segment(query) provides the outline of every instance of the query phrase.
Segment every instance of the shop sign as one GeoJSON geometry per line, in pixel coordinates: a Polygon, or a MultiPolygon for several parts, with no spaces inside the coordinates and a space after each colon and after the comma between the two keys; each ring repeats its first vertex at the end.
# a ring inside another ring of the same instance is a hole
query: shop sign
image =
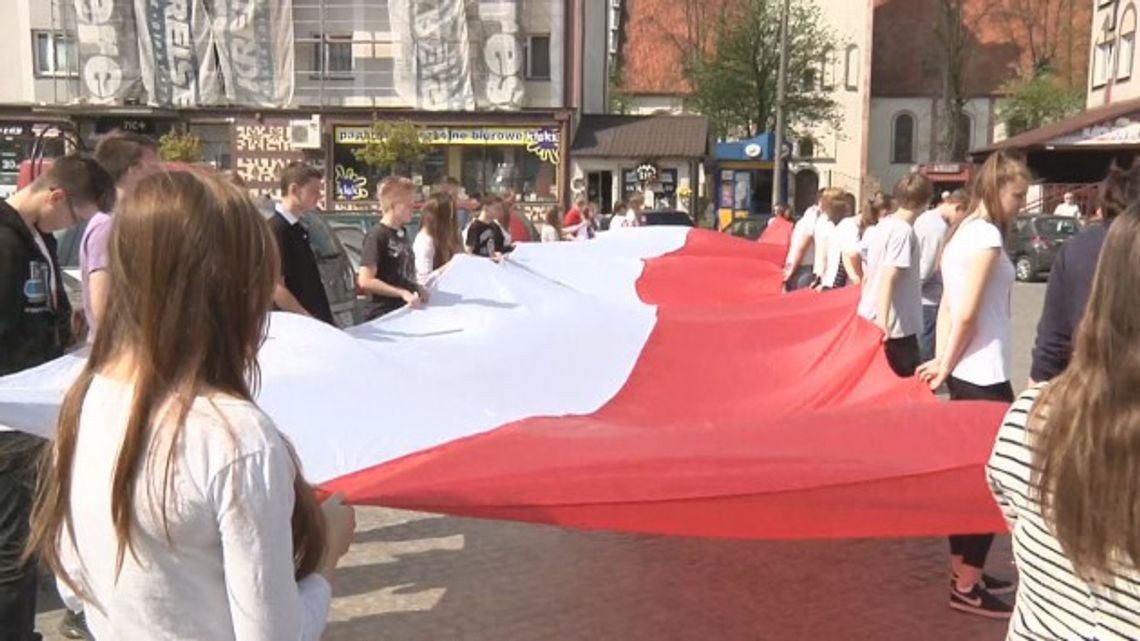
{"type": "MultiPolygon", "coordinates": [[[[424,128],[421,133],[421,139],[427,144],[438,145],[519,146],[523,146],[531,153],[548,163],[558,164],[560,156],[560,143],[558,130],[550,127],[524,128],[506,127],[448,128],[424,128]]],[[[336,144],[349,145],[364,145],[371,139],[371,128],[367,126],[339,126],[334,128],[334,139],[336,144]]]]}
{"type": "Polygon", "coordinates": [[[1050,141],[1048,145],[1119,145],[1140,143],[1140,114],[1134,114],[1086,127],[1079,131],[1050,141]]]}

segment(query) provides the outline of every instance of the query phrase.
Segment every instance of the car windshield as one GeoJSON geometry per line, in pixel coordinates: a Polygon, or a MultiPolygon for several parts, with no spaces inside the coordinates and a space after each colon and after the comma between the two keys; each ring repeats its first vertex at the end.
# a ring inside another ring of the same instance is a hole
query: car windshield
{"type": "Polygon", "coordinates": [[[1071,218],[1061,217],[1050,217],[1039,219],[1036,225],[1039,233],[1045,237],[1054,239],[1067,238],[1076,235],[1080,230],[1079,226],[1077,221],[1071,218]]]}

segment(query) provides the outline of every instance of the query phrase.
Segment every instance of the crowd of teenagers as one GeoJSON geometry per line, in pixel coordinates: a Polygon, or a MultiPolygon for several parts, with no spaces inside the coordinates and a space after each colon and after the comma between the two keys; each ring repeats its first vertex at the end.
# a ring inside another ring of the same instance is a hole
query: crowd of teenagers
{"type": "MultiPolygon", "coordinates": [[[[289,442],[253,401],[260,376],[256,357],[272,308],[332,320],[301,216],[317,205],[321,174],[308,166],[291,164],[281,175],[281,199],[268,221],[238,181],[207,169],[162,170],[152,139],[118,132],[102,139],[93,156],[60,157],[28,186],[0,204],[0,376],[36,366],[81,343],[90,346],[87,362],[63,401],[54,440],[0,431],[0,641],[34,641],[38,563],[51,568],[68,611],[62,624],[65,636],[104,639],[319,639],[326,623],[336,566],[351,542],[356,517],[337,495],[318,500],[289,442]],[[85,324],[75,323],[63,287],[53,234],[85,221],[80,256],[85,324]]],[[[863,286],[857,312],[882,330],[887,361],[899,376],[918,376],[934,390],[946,386],[951,400],[1013,401],[987,467],[990,486],[1012,529],[1020,586],[983,573],[993,534],[971,533],[950,537],[950,605],[958,610],[1011,620],[1009,637],[1019,639],[1140,638],[1140,542],[1134,526],[1140,495],[1131,485],[1140,469],[1140,322],[1132,295],[1140,274],[1140,166],[1113,169],[1100,187],[1098,223],[1064,246],[1052,272],[1034,352],[1031,389],[1015,401],[1010,379],[1012,266],[1003,250],[1004,237],[1024,203],[1031,176],[1020,159],[999,152],[988,158],[971,190],[944,194],[931,210],[931,184],[917,174],[902,178],[890,196],[876,195],[856,217],[850,195],[828,188],[797,223],[783,207],[773,224],[785,226],[791,238],[786,273],[788,289],[863,286]],[[998,597],[1017,590],[1016,607],[998,597]]],[[[509,201],[488,196],[474,215],[459,208],[453,181],[444,181],[422,206],[421,232],[409,243],[403,228],[412,219],[415,189],[410,180],[393,176],[378,187],[383,216],[366,238],[357,285],[370,295],[369,317],[426,303],[431,280],[463,251],[497,261],[512,250],[509,201]]],[[[550,241],[591,238],[597,228],[596,207],[578,197],[569,212],[547,211],[550,241]]],[[[616,225],[639,226],[642,203],[635,197],[616,225]]]]}
{"type": "Polygon", "coordinates": [[[970,190],[947,191],[931,209],[932,184],[916,173],[901,178],[891,195],[876,195],[855,218],[840,190],[822,189],[817,203],[793,224],[785,270],[785,288],[826,290],[861,283],[858,313],[882,330],[886,360],[899,376],[917,376],[934,390],[945,388],[951,401],[981,400],[1011,403],[987,465],[987,480],[1012,532],[1018,585],[983,573],[993,534],[981,533],[951,536],[949,603],[953,609],[995,618],[1010,618],[1009,639],[1140,639],[1140,541],[1134,515],[1140,514],[1140,493],[1133,484],[1140,467],[1140,318],[1136,312],[1134,287],[1140,276],[1140,162],[1126,169],[1114,165],[1100,185],[1094,223],[1060,250],[1050,275],[1033,353],[1029,389],[1016,400],[1011,382],[1013,265],[1004,250],[1005,240],[1024,204],[1032,176],[1020,157],[998,152],[986,160],[970,190]],[[1015,605],[999,597],[1017,591],[1015,605]]]}

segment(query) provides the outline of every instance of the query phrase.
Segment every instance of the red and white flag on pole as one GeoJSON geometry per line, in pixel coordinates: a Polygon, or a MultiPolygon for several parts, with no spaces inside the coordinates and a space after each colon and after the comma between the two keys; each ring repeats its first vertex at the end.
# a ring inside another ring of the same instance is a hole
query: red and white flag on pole
{"type": "MultiPolygon", "coordinates": [[[[886,363],[877,330],[855,315],[857,289],[780,295],[782,249],[701,230],[642,228],[605,233],[595,241],[522,246],[503,265],[461,255],[439,279],[426,309],[401,311],[345,333],[294,315],[276,314],[260,357],[264,379],[258,402],[297,446],[309,477],[361,504],[635,532],[745,538],[805,538],[926,535],[1003,530],[1005,525],[987,490],[983,470],[1005,407],[995,404],[938,402],[917,380],[896,378],[886,363]]],[[[83,360],[75,355],[0,380],[0,424],[48,435],[61,397],[83,360]]]]}

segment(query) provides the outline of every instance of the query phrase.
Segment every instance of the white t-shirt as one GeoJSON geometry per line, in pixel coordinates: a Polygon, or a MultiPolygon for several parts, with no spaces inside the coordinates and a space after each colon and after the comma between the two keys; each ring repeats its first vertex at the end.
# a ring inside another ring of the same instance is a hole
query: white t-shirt
{"type": "Polygon", "coordinates": [[[876,226],[876,230],[867,243],[867,258],[864,284],[859,305],[859,314],[869,320],[876,321],[879,290],[882,280],[882,268],[894,267],[900,270],[892,291],[888,323],[888,338],[899,338],[919,334],[922,329],[922,317],[919,274],[920,248],[913,229],[910,224],[893,215],[883,218],[876,226]]]}
{"type": "Polygon", "coordinates": [[[827,246],[827,254],[822,281],[825,287],[834,287],[842,261],[843,253],[858,251],[859,238],[858,221],[856,217],[846,217],[837,224],[829,239],[827,246]]]}
{"type": "MultiPolygon", "coordinates": [[[[795,248],[806,238],[813,236],[820,210],[816,205],[807,209],[804,214],[794,225],[790,243],[789,252],[785,262],[790,263],[795,248]]],[[[806,251],[797,266],[813,266],[815,258],[814,249],[814,243],[809,239],[806,251]]]]}
{"type": "Polygon", "coordinates": [[[65,530],[61,547],[64,564],[90,599],[83,604],[88,624],[96,639],[316,641],[323,632],[331,598],[329,582],[317,574],[295,581],[291,521],[294,504],[295,466],[282,438],[268,417],[251,403],[228,398],[195,398],[176,449],[171,500],[168,510],[170,544],[166,538],[160,509],[153,509],[152,497],[161,497],[169,426],[155,428],[148,449],[156,458],[143,463],[135,492],[133,538],[135,555],[127,551],[116,579],[117,537],[111,516],[111,484],[130,411],[133,387],[98,375],[92,383],[83,402],[70,489],[70,507],[78,540],[74,545],[65,530]]]}
{"type": "Polygon", "coordinates": [[[434,240],[426,230],[421,230],[417,233],[413,243],[413,252],[415,263],[417,282],[422,285],[426,283],[431,274],[434,270],[433,265],[436,250],[434,240]]]}
{"type": "Polygon", "coordinates": [[[1054,216],[1075,217],[1080,217],[1080,209],[1078,205],[1074,204],[1070,204],[1062,202],[1054,211],[1054,216]]]}
{"type": "Polygon", "coordinates": [[[543,225],[540,234],[540,238],[541,242],[556,242],[561,240],[557,229],[551,225],[543,225]]]}
{"type": "Polygon", "coordinates": [[[997,226],[980,218],[971,218],[962,223],[944,248],[941,268],[945,298],[952,319],[956,319],[963,303],[971,259],[984,250],[997,248],[1001,253],[983,291],[974,331],[951,375],[963,381],[982,386],[999,384],[1010,380],[1011,364],[1011,293],[1015,278],[1014,268],[1003,249],[1003,238],[997,226]]]}
{"type": "Polygon", "coordinates": [[[937,260],[944,243],[948,225],[938,209],[932,209],[920,215],[914,223],[914,230],[920,244],[921,251],[920,266],[920,277],[922,284],[922,305],[927,306],[939,306],[942,294],[942,286],[941,275],[938,269],[937,260]]]}
{"type": "Polygon", "coordinates": [[[813,232],[813,242],[814,252],[813,273],[822,277],[825,272],[826,264],[829,248],[829,242],[836,227],[836,225],[828,216],[820,215],[817,219],[813,232]]]}

